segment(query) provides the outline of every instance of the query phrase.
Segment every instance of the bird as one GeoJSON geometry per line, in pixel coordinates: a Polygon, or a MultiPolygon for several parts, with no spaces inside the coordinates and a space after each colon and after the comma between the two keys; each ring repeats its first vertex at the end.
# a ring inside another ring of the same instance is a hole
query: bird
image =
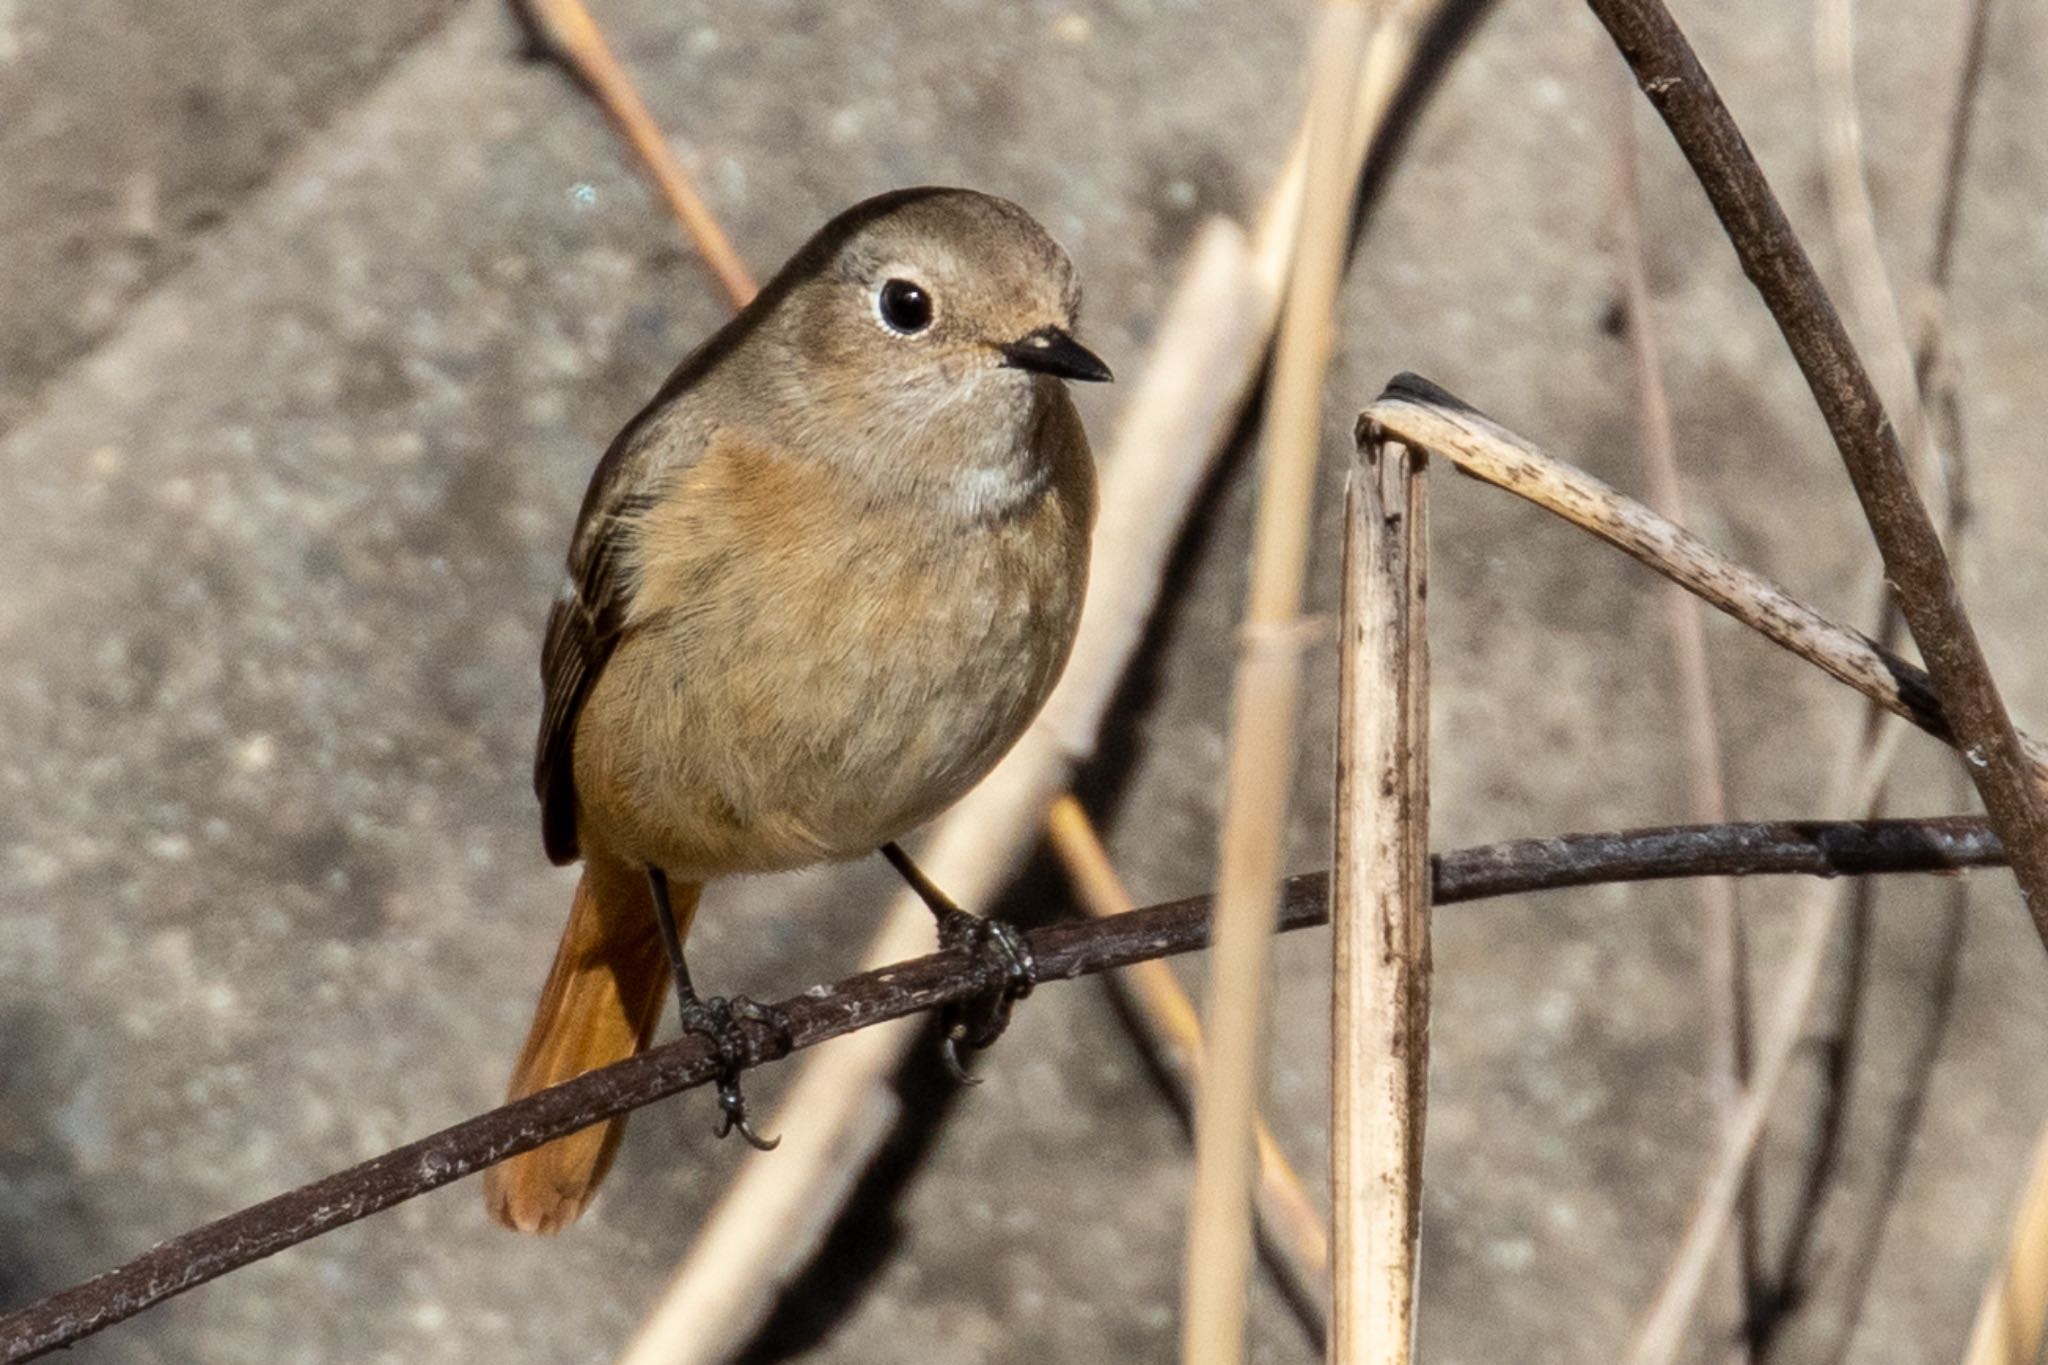
{"type": "MultiPolygon", "coordinates": [[[[582,503],[542,646],[543,709],[533,770],[545,852],[554,864],[583,863],[568,917],[507,1092],[515,1100],[647,1047],[672,980],[683,1030],[710,1038],[720,1057],[721,1136],[734,1127],[759,1147],[738,1081],[744,1022],[763,1024],[787,1047],[787,1021],[745,998],[699,996],[682,949],[706,882],[882,853],[935,912],[941,943],[977,954],[996,983],[991,999],[946,1019],[945,1044],[988,1045],[1034,977],[1028,951],[1011,927],[961,910],[918,870],[897,841],[965,794],[996,764],[1038,713],[1066,665],[1084,601],[1096,497],[1094,460],[1066,381],[1110,381],[1110,368],[1075,338],[1081,291],[1069,256],[1024,208],[967,188],[921,187],[884,193],[848,208],[815,233],[737,315],[690,353],[602,454],[582,503]]],[[[485,1203],[493,1220],[522,1232],[555,1234],[579,1217],[609,1169],[623,1132],[623,1115],[514,1157],[486,1172],[485,1203]]]]}

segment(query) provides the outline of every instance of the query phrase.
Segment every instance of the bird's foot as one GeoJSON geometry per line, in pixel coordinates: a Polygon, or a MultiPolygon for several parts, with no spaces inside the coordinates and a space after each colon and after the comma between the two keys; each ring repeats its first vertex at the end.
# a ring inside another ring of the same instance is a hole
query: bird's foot
{"type": "Polygon", "coordinates": [[[979,1079],[964,1070],[958,1048],[983,1049],[995,1042],[1007,1028],[1013,1003],[1030,994],[1038,979],[1035,960],[1021,932],[1011,924],[954,908],[940,916],[939,937],[941,948],[961,951],[974,962],[983,988],[974,998],[948,1006],[941,1015],[943,1061],[955,1079],[965,1084],[977,1084],[979,1079]]]}
{"type": "Polygon", "coordinates": [[[755,1150],[768,1151],[779,1145],[780,1137],[763,1138],[752,1128],[740,1078],[749,1050],[744,1024],[758,1025],[768,1029],[775,1045],[774,1057],[786,1056],[792,1047],[792,1026],[784,1012],[758,1003],[744,996],[700,998],[693,996],[681,1000],[680,1009],[682,1031],[707,1038],[714,1046],[721,1064],[716,1094],[721,1113],[717,1134],[721,1139],[736,1129],[755,1150]]]}

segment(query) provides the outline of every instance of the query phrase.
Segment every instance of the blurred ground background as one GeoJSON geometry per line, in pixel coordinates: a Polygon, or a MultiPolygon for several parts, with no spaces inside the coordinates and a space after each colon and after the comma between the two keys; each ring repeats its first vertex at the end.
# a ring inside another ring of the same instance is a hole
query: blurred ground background
{"type": "MultiPolygon", "coordinates": [[[[495,1103],[565,909],[572,875],[545,865],[527,781],[539,626],[593,457],[724,306],[592,107],[552,69],[526,65],[498,0],[90,0],[0,4],[0,1306],[23,1303],[202,1220],[495,1103]]],[[[1080,396],[1104,447],[1188,236],[1207,212],[1253,212],[1294,124],[1307,3],[711,3],[601,0],[595,9],[743,253],[764,274],[833,210],[899,183],[963,182],[1020,199],[1069,245],[1089,289],[1085,334],[1126,383],[1080,396]]],[[[1443,1363],[1615,1358],[1689,1209],[1705,1144],[1692,903],[1683,889],[1636,887],[1455,908],[1439,917],[1422,1358],[1443,1363]]],[[[921,1119],[757,1358],[953,1362],[1159,1360],[1172,1353],[1187,1146],[1096,983],[1036,995],[969,1095],[948,1095],[922,1064],[904,1078],[921,1119]]],[[[1336,508],[1352,415],[1396,369],[1421,370],[1557,452],[1636,488],[1633,396],[1607,242],[1618,63],[1577,4],[1503,3],[1429,112],[1344,294],[1314,605],[1335,607],[1336,508]]],[[[73,1351],[88,1362],[607,1361],[624,1344],[740,1153],[699,1098],[642,1113],[594,1215],[552,1245],[492,1229],[469,1182],[194,1292],[73,1351]]],[[[1435,844],[1679,819],[1685,811],[1661,608],[1643,572],[1497,493],[1447,477],[1434,508],[1435,844]]],[[[2039,524],[2048,345],[2048,15],[2013,3],[1996,13],[1954,302],[1979,505],[1965,592],[2021,725],[2048,729],[2048,651],[2034,638],[2048,577],[2039,524]]],[[[1802,385],[1661,130],[1645,127],[1648,229],[1694,521],[1710,538],[1837,615],[1865,619],[1868,540],[1802,385]]],[[[2005,878],[1979,878],[1957,1016],[1852,1359],[1898,1363],[1955,1358],[2047,1106],[2048,966],[2005,878]]],[[[1141,902],[1207,886],[1251,486],[1243,468],[1220,484],[1086,791],[1141,902]]],[[[1903,284],[1923,268],[1961,14],[1930,0],[1859,5],[1862,106],[1881,236],[1903,284]]],[[[1829,270],[1806,5],[1677,5],[1824,270],[1829,270]]],[[[769,999],[848,970],[888,890],[876,866],[720,889],[694,938],[703,980],[769,999]]],[[[1736,814],[1812,815],[1847,697],[1718,623],[1711,632],[1736,814]]],[[[1920,1013],[1940,896],[1922,881],[1886,892],[1844,1189],[1823,1230],[1822,1274],[1840,1275],[1920,1013]]],[[[1324,1160],[1324,935],[1283,943],[1270,1112],[1305,1170],[1324,1160]]],[[[1316,649],[1290,859],[1324,863],[1334,656],[1316,649]]],[[[1949,788],[1931,745],[1910,740],[1896,809],[1933,812],[1949,788]]],[[[1313,1358],[1275,1295],[1255,1302],[1259,1360],[1313,1358]]],[[[1775,1203],[1805,1145],[1808,1065],[1771,1151],[1775,1203]]],[[[1836,1337],[1823,1278],[1782,1359],[1824,1358],[1836,1337]]],[[[1745,888],[1767,970],[1792,887],[1745,888]]]]}

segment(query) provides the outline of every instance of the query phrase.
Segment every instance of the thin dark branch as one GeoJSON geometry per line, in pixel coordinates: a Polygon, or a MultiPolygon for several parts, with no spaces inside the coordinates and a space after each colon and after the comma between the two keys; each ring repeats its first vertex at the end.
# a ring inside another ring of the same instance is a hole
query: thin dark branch
{"type": "Polygon", "coordinates": [[[1845,1280],[1839,1317],[1842,1327],[1828,1359],[1838,1365],[1847,1360],[1883,1245],[1888,1224],[1919,1136],[1931,1089],[1932,1074],[1954,1014],[1961,957],[1966,938],[1969,903],[1967,888],[1959,884],[1952,891],[1943,912],[1942,940],[1928,974],[1926,1018],[1903,1072],[1908,1083],[1893,1122],[1888,1126],[1884,1155],[1865,1214],[1842,1256],[1845,1280]]]}
{"type": "MultiPolygon", "coordinates": [[[[172,1238],[122,1266],[0,1317],[0,1365],[11,1365],[73,1343],[207,1281],[470,1175],[570,1132],[710,1081],[718,1068],[707,1041],[692,1035],[475,1117],[405,1146],[172,1238]]],[[[1959,869],[2000,865],[2003,853],[1985,821],[1971,816],[1920,821],[1791,822],[1669,827],[1516,841],[1444,853],[1433,858],[1433,902],[1443,904],[1608,882],[1718,875],[1802,874],[1828,876],[1959,869]]],[[[944,952],[853,977],[782,1000],[794,1050],[973,996],[982,988],[978,964],[956,952],[944,952]]],[[[1210,899],[1203,895],[1110,918],[1055,924],[1027,935],[1042,980],[1067,980],[1207,946],[1210,899]]],[[[1279,928],[1293,930],[1326,923],[1326,875],[1292,877],[1283,886],[1279,928]]],[[[747,1033],[747,1066],[771,1060],[775,1050],[762,1028],[747,1033]]]]}
{"type": "Polygon", "coordinates": [[[1967,163],[1976,102],[1987,50],[1991,0],[1973,0],[1968,34],[1957,81],[1957,90],[1952,109],[1942,194],[1927,279],[1933,288],[1944,293],[1948,290],[1959,227],[1961,188],[1967,163]]]}
{"type": "Polygon", "coordinates": [[[1841,953],[1834,1033],[1821,1044],[1821,1090],[1811,1138],[1777,1270],[1761,1293],[1748,1325],[1751,1349],[1760,1362],[1775,1359],[1795,1313],[1808,1304],[1816,1266],[1815,1248],[1823,1214],[1837,1190],[1854,1091],[1867,995],[1874,924],[1874,884],[1864,880],[1852,889],[1841,953]]]}
{"type": "MultiPolygon", "coordinates": [[[[1945,153],[1913,377],[1924,418],[1918,439],[1933,449],[1945,485],[1943,541],[1959,574],[1968,519],[1964,435],[1953,365],[1947,356],[1948,298],[1971,137],[1986,52],[1991,0],[1972,0],[1963,51],[1955,78],[1945,153]]],[[[1808,1299],[1819,1269],[1813,1252],[1824,1206],[1834,1194],[1861,1047],[1875,926],[1874,885],[1859,885],[1851,902],[1835,1037],[1829,1045],[1822,1106],[1815,1141],[1771,1297],[1786,1310],[1808,1299]]],[[[1868,1202],[1840,1264],[1844,1289],[1832,1359],[1843,1360],[1853,1342],[1888,1219],[1916,1141],[1932,1076],[1952,1013],[1967,921],[1968,888],[1958,882],[1943,909],[1943,937],[1924,992],[1929,1005],[1915,1044],[1905,1055],[1903,1097],[1887,1133],[1885,1156],[1875,1194],[1868,1202]]],[[[1879,646],[1895,649],[1902,622],[1888,595],[1880,604],[1879,646]]],[[[1872,703],[1867,738],[1874,743],[1882,713],[1872,703]]],[[[1756,1328],[1765,1343],[1782,1323],[1765,1319],[1756,1328]]],[[[1868,814],[1879,815],[1884,796],[1880,790],[1868,814]]],[[[1959,802],[1967,789],[1953,776],[1959,802]]]]}
{"type": "Polygon", "coordinates": [[[1746,142],[1683,34],[1660,0],[1587,0],[1629,63],[1641,88],[1665,120],[1704,188],[1747,273],[1780,327],[1832,433],[1880,550],[1886,574],[1955,730],[1972,780],[2009,851],[2022,896],[2044,942],[2048,945],[2048,816],[2031,781],[2029,765],[1961,602],[1935,527],[1915,491],[1896,435],[1837,314],[1746,142]]]}
{"type": "MultiPolygon", "coordinates": [[[[1615,245],[1628,343],[1634,365],[1647,500],[1662,515],[1681,524],[1687,520],[1671,397],[1666,379],[1645,243],[1641,182],[1632,90],[1617,76],[1615,245]]],[[[1753,1043],[1746,929],[1733,882],[1704,877],[1693,884],[1700,917],[1700,966],[1708,1091],[1720,1124],[1732,1122],[1751,1071],[1753,1043]]],[[[1689,817],[1702,823],[1727,819],[1726,792],[1703,609],[1698,599],[1676,582],[1666,582],[1666,619],[1689,782],[1689,817]]],[[[1756,1323],[1761,1315],[1764,1252],[1760,1185],[1753,1172],[1738,1195],[1729,1258],[1732,1303],[1739,1323],[1756,1323]]],[[[1739,1339],[1724,1356],[1727,1365],[1751,1365],[1755,1348],[1739,1339]]]]}

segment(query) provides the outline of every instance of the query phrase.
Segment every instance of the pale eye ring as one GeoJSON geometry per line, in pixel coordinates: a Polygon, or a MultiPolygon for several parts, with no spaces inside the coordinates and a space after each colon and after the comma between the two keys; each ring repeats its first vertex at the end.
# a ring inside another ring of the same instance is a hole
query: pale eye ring
{"type": "Polygon", "coordinates": [[[934,306],[930,294],[920,285],[905,278],[890,278],[881,285],[877,293],[875,304],[877,315],[886,327],[902,336],[914,335],[929,328],[934,318],[934,306]]]}

